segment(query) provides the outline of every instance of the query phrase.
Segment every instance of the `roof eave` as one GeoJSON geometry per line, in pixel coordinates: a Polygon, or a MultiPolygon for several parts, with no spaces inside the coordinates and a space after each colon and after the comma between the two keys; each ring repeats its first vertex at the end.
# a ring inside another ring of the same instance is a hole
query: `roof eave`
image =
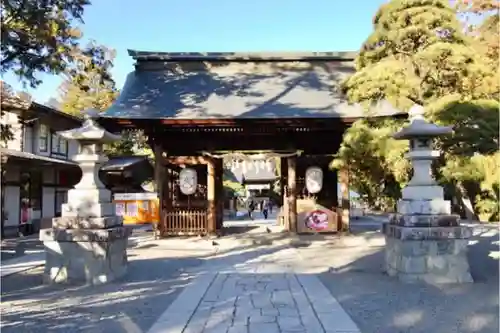
{"type": "Polygon", "coordinates": [[[357,52],[351,51],[314,52],[157,52],[133,50],[129,49],[128,53],[134,60],[139,61],[220,61],[246,62],[251,61],[339,61],[353,61],[357,55],[357,52]]]}

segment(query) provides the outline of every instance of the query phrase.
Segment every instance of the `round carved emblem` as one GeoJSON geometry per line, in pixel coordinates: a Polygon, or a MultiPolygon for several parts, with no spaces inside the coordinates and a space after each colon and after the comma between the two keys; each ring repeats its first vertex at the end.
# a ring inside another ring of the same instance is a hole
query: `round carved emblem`
{"type": "Polygon", "coordinates": [[[185,168],[179,172],[179,181],[180,191],[185,195],[191,195],[195,193],[196,192],[197,182],[197,175],[196,170],[189,168],[185,168]]]}
{"type": "Polygon", "coordinates": [[[305,175],[306,187],[309,193],[313,194],[321,191],[323,184],[323,172],[321,168],[317,167],[309,167],[306,171],[305,175]]]}
{"type": "Polygon", "coordinates": [[[321,210],[317,210],[313,211],[306,217],[305,224],[308,228],[316,231],[320,231],[324,230],[328,228],[328,214],[325,212],[321,210]]]}

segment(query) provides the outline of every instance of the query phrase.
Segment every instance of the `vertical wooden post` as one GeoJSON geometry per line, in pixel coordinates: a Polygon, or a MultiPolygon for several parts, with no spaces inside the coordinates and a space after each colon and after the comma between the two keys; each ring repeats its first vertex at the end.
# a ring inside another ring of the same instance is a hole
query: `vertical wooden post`
{"type": "Polygon", "coordinates": [[[297,221],[297,202],[296,179],[296,156],[292,156],[287,158],[288,170],[287,174],[288,178],[288,193],[287,200],[288,212],[289,230],[293,232],[297,232],[298,228],[297,221]]]}
{"type": "Polygon", "coordinates": [[[280,223],[285,229],[289,229],[288,224],[288,205],[287,201],[288,195],[287,182],[288,178],[287,174],[288,172],[287,159],[280,156],[280,176],[281,194],[281,198],[282,204],[280,208],[282,214],[281,215],[282,219],[280,223]]]}
{"type": "Polygon", "coordinates": [[[339,170],[339,182],[341,195],[340,220],[340,231],[347,232],[350,230],[349,224],[350,210],[350,205],[349,182],[349,177],[348,168],[343,169],[339,170]]]}
{"type": "Polygon", "coordinates": [[[213,160],[210,160],[207,164],[207,199],[208,203],[207,212],[207,228],[208,233],[213,234],[216,230],[217,221],[216,218],[216,207],[215,196],[216,192],[215,171],[215,164],[213,160]]]}
{"type": "Polygon", "coordinates": [[[164,197],[163,195],[164,191],[163,187],[164,181],[163,176],[164,172],[163,161],[163,150],[161,146],[155,143],[153,149],[155,160],[155,166],[154,170],[155,182],[155,190],[158,196],[159,202],[158,208],[159,210],[159,219],[158,223],[153,223],[153,231],[156,238],[160,237],[165,229],[164,223],[166,222],[164,218],[165,214],[164,203],[164,197]]]}
{"type": "Polygon", "coordinates": [[[214,159],[215,166],[216,180],[216,197],[215,195],[216,203],[216,218],[217,222],[216,227],[217,231],[221,230],[223,226],[224,212],[224,199],[223,176],[223,163],[221,159],[214,159]]]}

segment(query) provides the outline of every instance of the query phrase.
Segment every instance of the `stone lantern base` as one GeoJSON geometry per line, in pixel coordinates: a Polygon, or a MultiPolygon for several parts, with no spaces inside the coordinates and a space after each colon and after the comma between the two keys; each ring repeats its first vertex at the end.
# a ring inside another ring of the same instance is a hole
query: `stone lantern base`
{"type": "Polygon", "coordinates": [[[48,284],[63,283],[84,283],[93,285],[106,283],[125,275],[128,266],[127,253],[128,238],[133,229],[123,226],[121,217],[114,216],[101,218],[88,218],[64,217],[54,218],[52,228],[40,230],[40,239],[44,244],[46,256],[44,275],[44,282],[48,284]]]}
{"type": "MultiPolygon", "coordinates": [[[[386,243],[385,250],[385,262],[387,274],[398,278],[401,282],[411,282],[422,281],[433,284],[446,283],[464,283],[473,282],[470,272],[467,256],[468,239],[472,236],[472,232],[470,228],[458,225],[452,226],[403,226],[394,224],[401,220],[401,215],[396,215],[390,223],[384,224],[383,229],[386,243]]],[[[434,220],[438,221],[443,218],[448,221],[453,220],[453,216],[443,216],[434,220]]]]}

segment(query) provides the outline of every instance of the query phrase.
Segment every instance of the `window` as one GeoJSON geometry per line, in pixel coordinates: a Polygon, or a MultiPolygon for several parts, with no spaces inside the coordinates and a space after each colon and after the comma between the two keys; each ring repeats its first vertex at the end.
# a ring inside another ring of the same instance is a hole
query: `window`
{"type": "Polygon", "coordinates": [[[47,126],[43,124],[40,124],[39,129],[39,151],[43,152],[47,152],[48,150],[48,139],[49,133],[47,126]]]}
{"type": "Polygon", "coordinates": [[[60,155],[67,156],[68,144],[67,140],[66,140],[60,136],[55,133],[52,134],[51,145],[51,153],[56,155],[60,155]]]}

